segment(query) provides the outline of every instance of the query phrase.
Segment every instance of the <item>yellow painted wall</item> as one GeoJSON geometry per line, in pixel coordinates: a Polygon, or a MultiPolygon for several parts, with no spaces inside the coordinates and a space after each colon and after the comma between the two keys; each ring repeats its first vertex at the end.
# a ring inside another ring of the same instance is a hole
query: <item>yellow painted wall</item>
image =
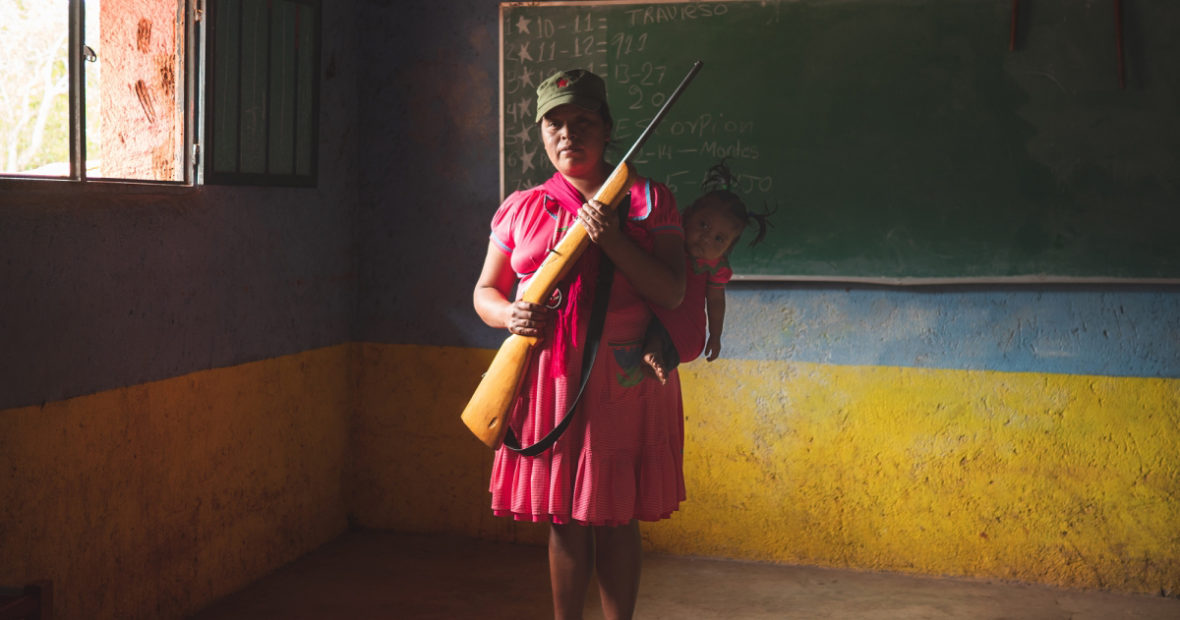
{"type": "MultiPolygon", "coordinates": [[[[643,526],[647,548],[669,553],[942,575],[1008,579],[1075,587],[1153,593],[1180,592],[1180,380],[1173,380],[721,360],[685,366],[688,501],[672,519],[643,526]]],[[[412,531],[446,531],[507,540],[543,543],[545,527],[490,517],[486,487],[491,455],[459,422],[458,415],[494,352],[474,349],[363,344],[358,375],[358,407],[352,442],[356,467],[350,479],[351,511],[361,525],[412,531]]]]}
{"type": "Polygon", "coordinates": [[[0,411],[0,585],[18,585],[42,578],[53,580],[56,618],[170,618],[188,614],[341,534],[347,527],[342,489],[351,393],[349,380],[351,345],[342,345],[239,366],[222,368],[51,403],[0,411]]]}
{"type": "MultiPolygon", "coordinates": [[[[1180,592],[1180,380],[870,367],[721,360],[685,366],[688,500],[672,519],[642,527],[648,550],[678,554],[1011,580],[1146,593],[1180,592]]],[[[461,425],[458,415],[494,352],[488,350],[362,343],[343,345],[0,413],[0,584],[18,584],[40,578],[53,579],[61,618],[176,617],[195,610],[356,526],[416,532],[446,532],[536,544],[545,542],[546,526],[491,517],[486,489],[492,454],[461,425]]]]}
{"type": "Polygon", "coordinates": [[[680,517],[648,529],[652,547],[670,552],[930,574],[1001,578],[1066,586],[1156,593],[1180,591],[1180,380],[754,362],[720,361],[686,367],[686,474],[691,497],[680,517]]]}
{"type": "Polygon", "coordinates": [[[369,528],[422,532],[452,532],[499,540],[541,543],[547,539],[547,530],[533,524],[517,524],[491,515],[487,490],[492,452],[464,427],[458,417],[495,352],[489,350],[366,343],[358,345],[357,403],[350,444],[353,457],[348,486],[350,516],[356,525],[369,528]]]}

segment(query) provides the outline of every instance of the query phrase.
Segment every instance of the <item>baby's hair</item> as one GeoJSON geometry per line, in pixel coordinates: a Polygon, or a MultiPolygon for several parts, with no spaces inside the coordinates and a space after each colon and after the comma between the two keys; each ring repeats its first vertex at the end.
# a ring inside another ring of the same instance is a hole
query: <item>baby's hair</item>
{"type": "Polygon", "coordinates": [[[747,208],[741,197],[737,195],[733,189],[737,184],[737,180],[728,168],[724,159],[710,168],[701,184],[701,188],[705,193],[688,208],[689,213],[702,206],[704,199],[710,197],[716,199],[726,212],[741,224],[743,231],[750,222],[758,223],[758,233],[749,245],[753,246],[760,242],[764,239],[768,229],[772,224],[768,218],[773,212],[768,208],[765,212],[759,213],[753,212],[747,208]]]}

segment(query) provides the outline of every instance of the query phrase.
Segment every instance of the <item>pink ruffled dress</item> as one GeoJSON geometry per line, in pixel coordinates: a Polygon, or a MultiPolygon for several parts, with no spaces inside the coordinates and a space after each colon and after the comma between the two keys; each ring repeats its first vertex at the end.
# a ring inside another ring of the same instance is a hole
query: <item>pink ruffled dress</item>
{"type": "MultiPolygon", "coordinates": [[[[495,454],[490,484],[493,513],[522,520],[591,525],[623,525],[635,519],[652,521],[669,517],[686,497],[683,473],[683,408],[678,374],[674,372],[663,386],[641,368],[643,337],[653,312],[622,274],[616,270],[598,354],[571,425],[551,449],[529,458],[501,447],[495,454]]],[[[562,285],[565,305],[577,298],[576,327],[546,336],[538,345],[509,424],[523,446],[534,444],[562,420],[579,382],[582,351],[592,300],[562,285]]],[[[492,220],[492,241],[507,253],[524,291],[531,275],[575,219],[581,196],[558,174],[541,186],[509,195],[492,220]]],[[[655,235],[684,235],[672,193],[661,184],[642,179],[632,187],[624,230],[648,251],[655,235]]],[[[596,273],[597,248],[592,246],[575,269],[587,268],[596,273]]],[[[593,289],[593,282],[580,289],[593,289]]]]}

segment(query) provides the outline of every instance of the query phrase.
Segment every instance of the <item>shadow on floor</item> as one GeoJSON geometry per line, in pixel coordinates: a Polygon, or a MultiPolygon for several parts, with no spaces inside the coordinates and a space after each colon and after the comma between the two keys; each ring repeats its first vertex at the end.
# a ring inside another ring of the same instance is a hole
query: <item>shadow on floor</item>
{"type": "MultiPolygon", "coordinates": [[[[636,620],[844,620],[1180,620],[1180,599],[1115,593],[1078,591],[1038,586],[701,559],[653,554],[646,555],[636,620]]],[[[372,531],[352,531],[194,615],[191,620],[411,619],[484,620],[551,618],[546,550],[540,547],[498,543],[446,536],[411,535],[372,531]]],[[[595,595],[587,598],[586,619],[601,619],[595,595]]]]}

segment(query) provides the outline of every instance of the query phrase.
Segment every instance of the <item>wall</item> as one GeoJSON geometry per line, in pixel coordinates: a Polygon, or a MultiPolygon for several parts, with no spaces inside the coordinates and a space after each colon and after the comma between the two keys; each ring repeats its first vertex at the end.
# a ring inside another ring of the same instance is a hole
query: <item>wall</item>
{"type": "Polygon", "coordinates": [[[0,473],[0,586],[16,586],[42,577],[55,581],[55,609],[59,618],[173,618],[185,615],[337,536],[348,527],[342,485],[351,406],[357,278],[354,231],[358,181],[356,96],[355,9],[351,2],[324,2],[319,184],[315,189],[120,186],[52,182],[0,184],[0,473]]]}
{"type": "Polygon", "coordinates": [[[16,586],[36,577],[53,580],[56,618],[171,618],[194,612],[212,600],[233,591],[340,534],[345,528],[341,482],[346,453],[350,346],[340,346],[203,371],[52,402],[0,411],[0,466],[6,477],[0,491],[0,549],[3,553],[0,581],[16,586]]]}
{"type": "MultiPolygon", "coordinates": [[[[685,367],[688,501],[672,519],[643,528],[646,547],[663,552],[1008,580],[1174,595],[1180,590],[1180,430],[1180,291],[1177,287],[1057,286],[904,288],[745,284],[731,287],[724,359],[685,367]]],[[[368,1],[360,4],[362,59],[373,94],[361,103],[364,161],[394,161],[407,148],[417,156],[402,165],[416,181],[408,186],[382,168],[366,169],[358,221],[362,269],[357,332],[363,362],[358,365],[357,417],[351,442],[357,461],[349,479],[350,511],[356,524],[413,531],[446,531],[541,544],[546,530],[489,517],[486,485],[491,456],[456,419],[504,333],[483,327],[471,308],[470,293],[486,249],[487,224],[499,200],[497,174],[497,3],[480,0],[450,3],[368,1]]]]}
{"type": "Polygon", "coordinates": [[[650,534],[654,546],[690,553],[934,574],[1011,579],[1077,587],[1177,594],[1180,541],[1174,526],[1180,513],[1174,494],[1179,487],[1180,359],[1175,344],[1180,333],[1180,302],[1174,293],[1131,289],[1101,291],[1036,289],[919,291],[753,288],[730,305],[741,317],[728,341],[741,349],[741,357],[687,370],[688,432],[693,451],[688,474],[696,494],[683,516],[650,534]]]}

